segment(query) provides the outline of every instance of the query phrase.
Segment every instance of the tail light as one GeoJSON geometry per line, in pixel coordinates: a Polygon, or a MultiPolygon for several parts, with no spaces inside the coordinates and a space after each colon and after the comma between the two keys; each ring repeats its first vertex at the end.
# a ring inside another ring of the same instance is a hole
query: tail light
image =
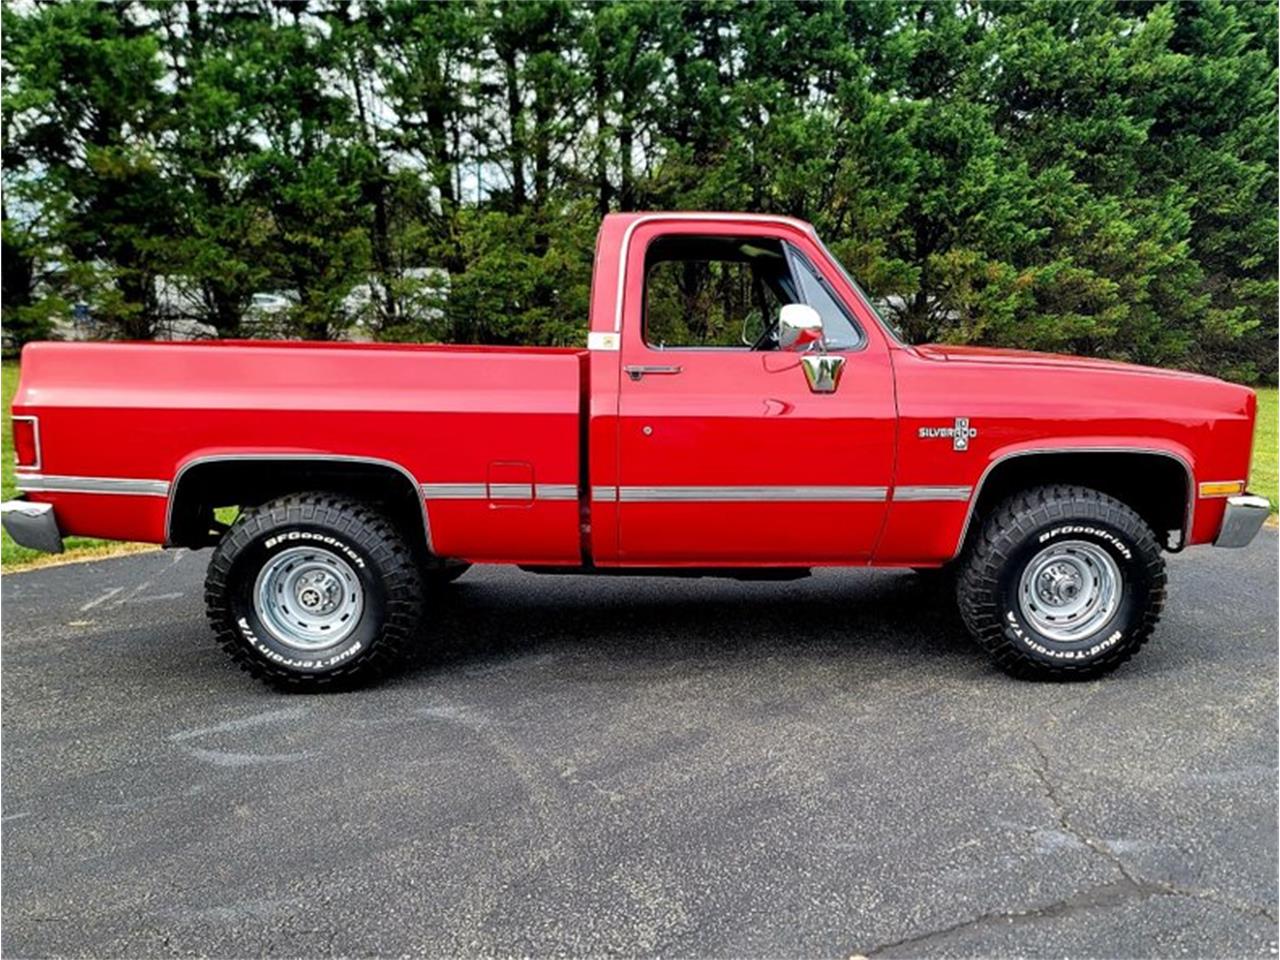
{"type": "Polygon", "coordinates": [[[16,466],[28,468],[38,468],[40,464],[39,437],[38,422],[37,418],[30,416],[14,416],[12,420],[15,461],[16,466]]]}

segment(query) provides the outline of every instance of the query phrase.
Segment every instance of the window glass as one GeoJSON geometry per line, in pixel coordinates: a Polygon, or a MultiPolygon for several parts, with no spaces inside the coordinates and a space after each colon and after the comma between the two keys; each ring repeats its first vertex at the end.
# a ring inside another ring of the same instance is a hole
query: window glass
{"type": "Polygon", "coordinates": [[[833,350],[854,348],[862,344],[862,336],[846,309],[823,278],[817,272],[803,255],[792,248],[791,253],[802,301],[815,309],[823,321],[823,333],[827,348],[833,350]]]}
{"type": "Polygon", "coordinates": [[[781,241],[762,238],[677,236],[660,237],[651,244],[646,256],[645,307],[645,341],[654,348],[688,347],[749,349],[761,341],[776,322],[782,305],[798,300],[781,241]]]}

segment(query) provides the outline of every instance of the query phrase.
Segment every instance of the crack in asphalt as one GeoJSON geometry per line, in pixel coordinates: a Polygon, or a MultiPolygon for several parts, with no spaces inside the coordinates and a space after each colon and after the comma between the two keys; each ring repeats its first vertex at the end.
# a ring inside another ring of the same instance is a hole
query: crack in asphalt
{"type": "Polygon", "coordinates": [[[904,947],[912,948],[949,937],[959,932],[1003,924],[1010,925],[1026,921],[1067,916],[1083,910],[1116,905],[1129,900],[1145,900],[1160,896],[1176,897],[1206,901],[1246,916],[1264,919],[1273,924],[1279,923],[1276,913],[1264,906],[1236,900],[1211,890],[1185,887],[1165,881],[1144,878],[1133,870],[1105,841],[1093,836],[1074,822],[1051,777],[1051,764],[1047,753],[1033,737],[1027,736],[1027,740],[1039,761],[1030,767],[1050,804],[1061,829],[1111,865],[1121,877],[1116,881],[1086,888],[1043,906],[992,911],[947,926],[878,945],[865,951],[855,951],[854,956],[870,958],[904,947]]]}
{"type": "Polygon", "coordinates": [[[1028,735],[1026,739],[1040,762],[1030,767],[1052,807],[1060,828],[1066,833],[1073,836],[1088,848],[1113,866],[1130,886],[1140,891],[1148,885],[1146,881],[1134,874],[1118,855],[1103,841],[1093,836],[1072,822],[1064,802],[1058,795],[1057,789],[1050,775],[1050,763],[1047,753],[1035,739],[1028,735]]]}
{"type": "Polygon", "coordinates": [[[915,947],[947,937],[961,931],[1048,917],[1063,917],[1082,910],[1121,902],[1134,896],[1133,889],[1126,881],[1089,887],[1070,896],[1043,906],[1014,910],[993,911],[937,929],[876,946],[859,955],[868,958],[879,956],[887,951],[905,947],[915,947]]]}
{"type": "Polygon", "coordinates": [[[1071,820],[1065,803],[1059,796],[1050,774],[1050,762],[1047,752],[1034,738],[1028,735],[1027,739],[1041,763],[1031,767],[1057,815],[1061,827],[1115,867],[1137,894],[1148,896],[1175,896],[1208,901],[1247,916],[1257,916],[1274,923],[1279,922],[1276,913],[1264,906],[1237,900],[1223,895],[1213,890],[1183,886],[1167,881],[1142,877],[1137,873],[1103,840],[1094,837],[1071,820]]]}

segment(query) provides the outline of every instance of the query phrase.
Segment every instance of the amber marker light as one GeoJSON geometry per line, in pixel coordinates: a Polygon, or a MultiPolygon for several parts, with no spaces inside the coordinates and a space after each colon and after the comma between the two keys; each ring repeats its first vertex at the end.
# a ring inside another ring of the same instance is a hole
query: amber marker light
{"type": "Polygon", "coordinates": [[[1200,498],[1231,496],[1245,493],[1245,481],[1215,481],[1213,482],[1203,482],[1199,484],[1199,494],[1200,498]]]}

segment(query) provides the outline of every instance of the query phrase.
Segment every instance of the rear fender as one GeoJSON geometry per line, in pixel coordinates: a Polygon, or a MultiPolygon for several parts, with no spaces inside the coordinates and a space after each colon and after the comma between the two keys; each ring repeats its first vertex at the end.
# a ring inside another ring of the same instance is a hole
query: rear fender
{"type": "MultiPolygon", "coordinates": [[[[429,554],[433,551],[429,522],[418,479],[408,468],[394,461],[372,457],[319,452],[223,451],[204,453],[190,457],[180,464],[170,485],[165,520],[165,543],[170,546],[179,545],[184,536],[180,521],[193,493],[192,484],[205,471],[222,467],[232,468],[241,465],[259,470],[273,463],[285,465],[292,469],[314,464],[317,472],[332,474],[335,468],[352,467],[357,473],[352,479],[358,479],[358,471],[377,471],[389,478],[394,475],[403,486],[401,491],[414,501],[421,524],[422,544],[429,554]]],[[[416,536],[417,530],[405,531],[416,536]]],[[[246,481],[246,486],[252,486],[252,481],[246,481]]]]}

